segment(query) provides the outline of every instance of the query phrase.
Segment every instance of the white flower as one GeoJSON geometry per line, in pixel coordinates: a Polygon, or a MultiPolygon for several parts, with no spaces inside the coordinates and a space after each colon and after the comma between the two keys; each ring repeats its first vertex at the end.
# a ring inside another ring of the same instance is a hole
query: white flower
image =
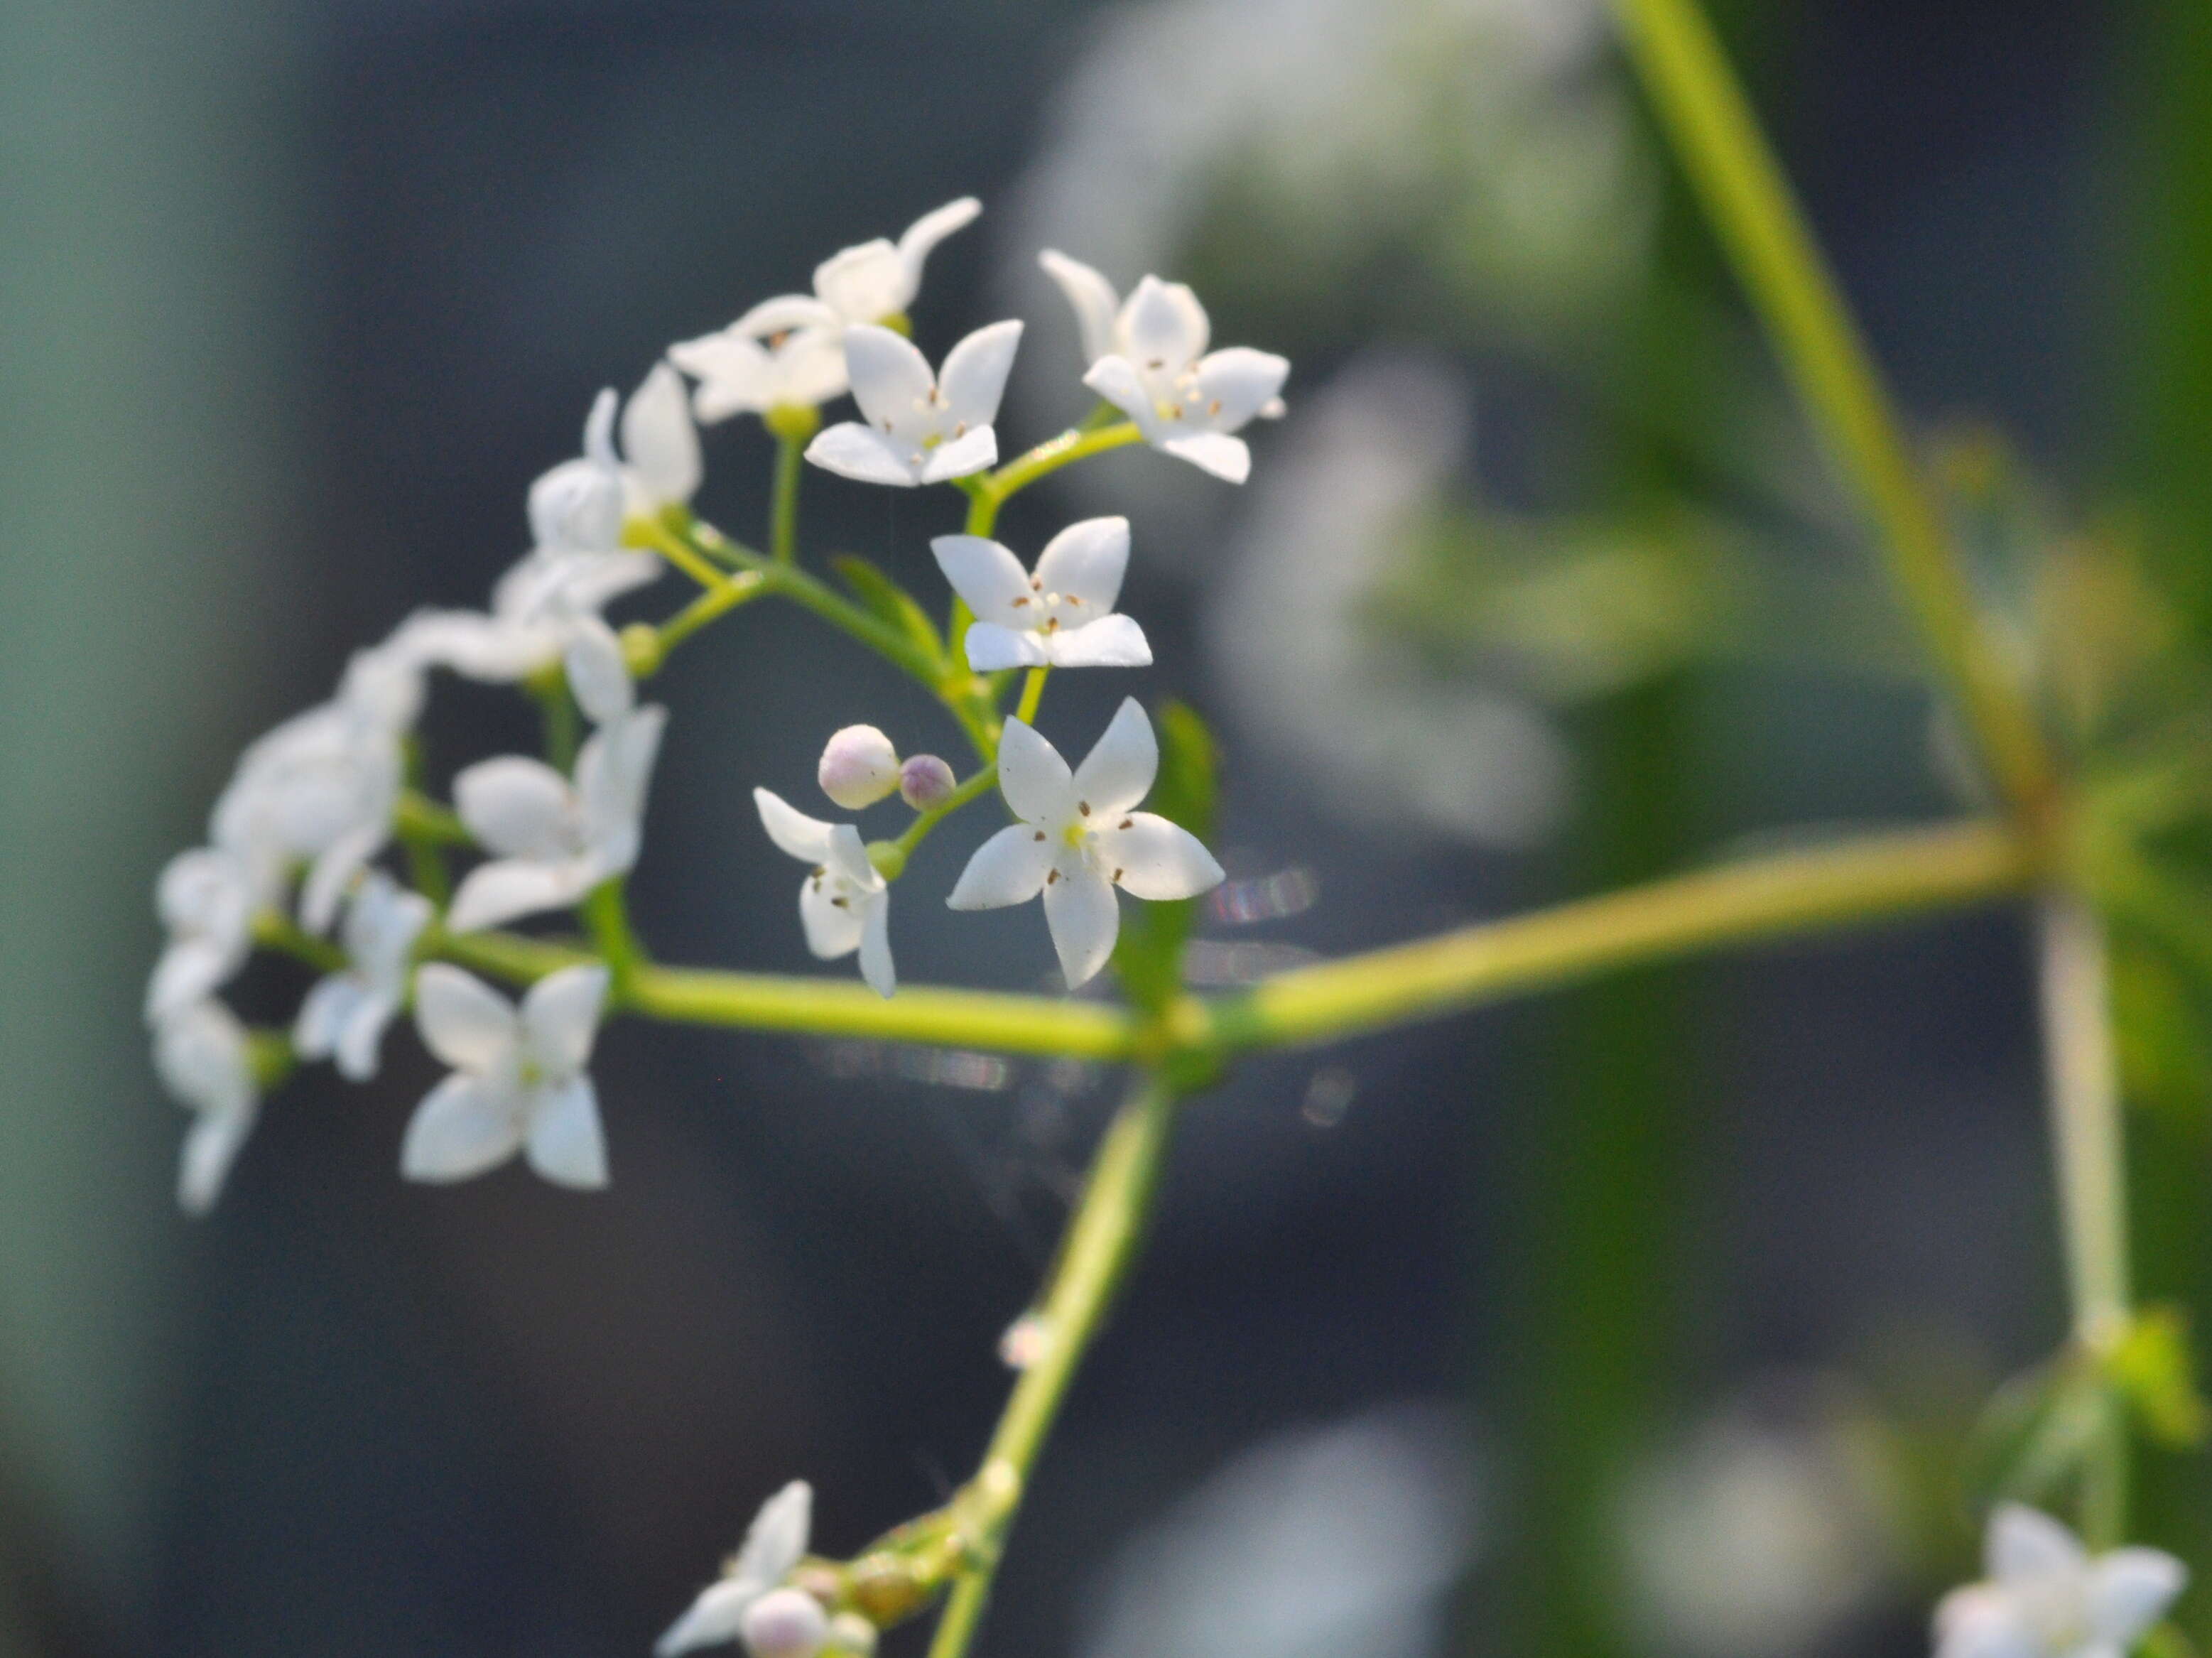
{"type": "Polygon", "coordinates": [[[1195,837],[1163,817],[1133,811],[1152,787],[1158,766],[1158,746],[1149,720],[1134,699],[1126,699],[1104,733],[1073,775],[1057,750],[1019,719],[1008,719],[1000,739],[997,770],[1002,795],[1020,823],[1000,830],[977,849],[946,902],[955,909],[981,909],[1021,903],[1042,893],[1046,916],[1066,982],[1071,990],[1088,981],[1109,959],[1118,934],[1117,884],[1140,898],[1155,901],[1188,898],[1220,883],[1224,872],[1195,837]]]}
{"type": "Polygon", "coordinates": [[[896,992],[896,977],[888,935],[889,884],[870,860],[856,829],[851,824],[833,824],[807,817],[768,789],[757,787],[753,796],[766,831],[780,850],[812,866],[799,889],[799,914],[809,949],[817,959],[835,960],[857,950],[863,979],[886,999],[896,992]]]}
{"type": "Polygon", "coordinates": [[[187,1214],[204,1215],[216,1202],[229,1169],[255,1123],[259,1097],[246,1031],[228,1009],[218,1001],[205,999],[170,1012],[155,1026],[154,1058],[157,1072],[173,1096],[197,1114],[183,1149],[179,1174],[178,1201],[187,1214]]]}
{"type": "Polygon", "coordinates": [[[842,394],[848,387],[841,319],[825,314],[827,308],[806,296],[781,296],[762,302],[721,331],[671,346],[668,357],[678,367],[701,382],[694,392],[693,409],[699,421],[712,423],[740,413],[764,414],[775,407],[815,407],[842,394]]]}
{"type": "Polygon", "coordinates": [[[237,971],[251,952],[252,917],[258,908],[275,902],[282,885],[282,868],[264,860],[258,866],[241,853],[221,847],[201,847],[178,853],[164,868],[156,884],[156,910],[169,938],[148,985],[144,1012],[149,1023],[156,1023],[212,993],[237,971]]]}
{"type": "Polygon", "coordinates": [[[212,813],[211,840],[253,870],[306,861],[311,865],[300,906],[302,923],[318,932],[326,928],[348,884],[386,842],[404,774],[402,739],[419,712],[422,699],[422,662],[395,642],[354,656],[336,699],[295,716],[248,746],[212,813]]]}
{"type": "Polygon", "coordinates": [[[626,491],[622,466],[614,449],[613,433],[618,398],[611,387],[599,392],[585,423],[582,455],[558,464],[532,483],[527,497],[527,514],[537,553],[606,552],[620,547],[625,513],[626,491]]]}
{"type": "Polygon", "coordinates": [[[865,421],[841,422],[817,434],[805,452],[807,460],[851,479],[905,487],[942,482],[989,468],[999,454],[993,425],[1023,328],[1019,321],[1005,321],[975,331],[953,347],[945,360],[941,379],[933,374],[927,359],[907,338],[885,328],[866,325],[849,327],[843,337],[852,391],[865,421]]]}
{"type": "Polygon", "coordinates": [[[740,1552],[727,1565],[725,1576],[703,1591],[655,1644],[656,1658],[668,1658],[698,1647],[731,1641],[739,1637],[747,1610],[779,1585],[805,1554],[811,1525],[811,1489],[805,1481],[793,1481],[764,1503],[751,1524],[740,1552]]]}
{"type": "Polygon", "coordinates": [[[1280,355],[1240,346],[1208,352],[1210,325],[1205,309],[1188,286],[1146,276],[1124,304],[1101,273],[1054,250],[1046,250],[1039,261],[1066,294],[1076,313],[1090,363],[1083,382],[1135,421],[1148,443],[1231,483],[1243,483],[1250,472],[1249,448],[1234,434],[1255,416],[1273,418],[1283,411],[1279,395],[1291,365],[1280,355]]]}
{"type": "Polygon", "coordinates": [[[782,306],[782,326],[857,324],[881,325],[906,315],[918,293],[927,257],[940,241],[973,221],[982,210],[975,197],[962,197],[922,216],[905,230],[896,245],[882,238],[844,249],[817,266],[813,276],[814,298],[793,295],[766,303],[782,306]]]}
{"type": "Polygon", "coordinates": [[[2161,1617],[2186,1581],[2185,1568],[2169,1554],[2145,1547],[2123,1548],[2092,1558],[2069,1528],[2036,1510],[2007,1503],[1991,1514],[1985,1542],[1987,1581],[1955,1590],[1943,1599],[1936,1612],[1936,1658],[2123,1658],[2161,1617]]]}
{"type": "Polygon", "coordinates": [[[467,1179],[488,1171],[522,1150],[532,1169],[550,1181],[581,1189],[607,1184],[605,1150],[595,1091],[586,1069],[609,981],[608,971],[596,963],[562,969],[530,987],[519,1010],[475,977],[451,965],[434,963],[419,969],[415,981],[416,1023],[425,1046],[455,1071],[423,1098],[408,1126],[402,1151],[402,1175],[411,1180],[443,1182],[467,1179]]]}
{"type": "Polygon", "coordinates": [[[410,617],[394,635],[393,643],[422,663],[441,665],[475,680],[513,683],[560,660],[584,618],[595,618],[608,602],[655,579],[663,568],[659,556],[642,550],[596,552],[538,550],[527,555],[504,574],[494,589],[491,611],[422,610],[410,617]]]}
{"type": "Polygon", "coordinates": [[[865,724],[842,728],[830,738],[817,764],[817,783],[832,802],[848,810],[860,811],[886,798],[901,786],[901,761],[890,739],[879,729],[865,724]]]}
{"type": "Polygon", "coordinates": [[[666,507],[688,503],[703,479],[703,463],[684,382],[673,367],[664,362],[655,364],[624,406],[621,422],[624,509],[629,517],[653,518],[666,507]]]}
{"type": "Polygon", "coordinates": [[[385,1029],[404,1004],[412,948],[435,911],[427,897],[403,889],[380,871],[368,871],[354,890],[341,932],[349,965],[322,978],[305,998],[294,1027],[294,1045],[301,1058],[311,1060],[334,1056],[338,1072],[351,1081],[366,1081],[376,1073],[379,1048],[385,1029]]]}
{"type": "Polygon", "coordinates": [[[821,1602],[805,1591],[793,1587],[772,1590],[752,1602],[744,1613],[739,1633],[752,1658],[811,1658],[823,1646],[830,1633],[829,1619],[821,1602]]]}
{"type": "Polygon", "coordinates": [[[495,858],[470,872],[456,893],[446,921],[452,932],[470,932],[577,902],[593,888],[632,869],[641,851],[644,804],[665,720],[665,709],[650,705],[618,713],[581,746],[573,782],[541,760],[519,756],[498,756],[468,768],[454,779],[455,807],[476,841],[495,858]]]}
{"type": "Polygon", "coordinates": [[[1024,570],[1013,553],[995,541],[966,535],[937,537],[931,544],[944,574],[978,619],[966,632],[964,644],[969,667],[978,671],[1033,666],[1145,666],[1153,660],[1147,641],[1135,621],[1114,612],[1129,556],[1129,527],[1126,518],[1106,517],[1079,521],[1053,537],[1038,559],[1034,575],[1024,570]]]}

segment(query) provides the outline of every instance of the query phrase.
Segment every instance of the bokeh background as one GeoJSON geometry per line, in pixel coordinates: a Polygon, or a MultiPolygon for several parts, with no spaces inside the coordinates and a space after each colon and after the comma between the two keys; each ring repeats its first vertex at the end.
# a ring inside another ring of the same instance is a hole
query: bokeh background
{"type": "MultiPolygon", "coordinates": [[[[1026,443],[1082,413],[1073,326],[1035,249],[1197,283],[1221,339],[1288,353],[1291,410],[1239,492],[1145,452],[1119,453],[1022,498],[1003,533],[1025,549],[1075,515],[1123,509],[1137,525],[1129,604],[1227,754],[1226,890],[1194,960],[1217,983],[1818,831],[1949,812],[1963,795],[1850,508],[1796,422],[1589,0],[1249,0],[726,5],[531,0],[13,4],[0,22],[0,1652],[40,1655],[643,1653],[782,1480],[816,1482],[818,1547],[842,1552],[939,1497],[971,1467],[1007,1386],[995,1347],[1037,1279],[1114,1082],[1092,1069],[623,1025],[602,1046],[616,1184],[586,1200],[510,1172],[448,1192],[397,1180],[398,1132],[434,1069],[404,1034],[371,1088],[307,1072],[271,1104],[216,1217],[189,1224],[168,1198],[181,1120],[155,1084],[137,1018],[155,870],[192,839],[234,753],[418,604],[472,604],[524,545],[523,489],[574,444],[590,398],[858,242],[971,191],[988,212],[933,258],[917,325],[930,350],[1001,314],[1031,320],[1001,431],[1026,443]]],[[[2063,1333],[2022,929],[2001,912],[1721,959],[1241,1070],[1188,1113],[1150,1255],[1077,1391],[1015,1536],[982,1650],[1114,1658],[1534,1651],[1707,1657],[1921,1651],[1926,1603],[1972,1560],[1959,1454],[1982,1396],[2063,1333]]],[[[1733,0],[1719,17],[1877,348],[1960,488],[2069,524],[2131,513],[2191,603],[2204,598],[2212,59],[2197,3],[1733,0]]],[[[785,860],[759,835],[749,789],[802,790],[827,731],[865,718],[913,748],[947,740],[916,694],[799,619],[745,611],[673,664],[658,692],[675,710],[634,896],[645,935],[669,959],[804,969],[785,860]]],[[[2184,1102],[2137,1117],[2151,1288],[2204,1291],[2204,1121],[2184,1102]]],[[[956,503],[812,477],[805,543],[871,556],[924,590],[956,503]]],[[[905,976],[1036,987],[1049,959],[1034,912],[951,920],[915,902],[897,921],[905,976]]],[[[428,729],[444,766],[527,740],[518,706],[448,684],[428,729]]],[[[710,437],[707,514],[757,535],[769,451],[737,423],[710,437]]],[[[2154,1467],[2148,1525],[2186,1546],[2201,1473],[2154,1467]]],[[[1055,681],[1048,727],[1079,743],[1126,687],[1055,681]]],[[[242,987],[248,1011],[282,1018],[302,982],[272,968],[242,987]]],[[[915,884],[949,884],[966,841],[933,841],[915,884]]]]}

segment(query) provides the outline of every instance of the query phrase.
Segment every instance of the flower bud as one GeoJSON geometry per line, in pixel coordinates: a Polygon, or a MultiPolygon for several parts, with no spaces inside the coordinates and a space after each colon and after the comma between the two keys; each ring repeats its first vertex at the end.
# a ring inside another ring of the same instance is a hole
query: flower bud
{"type": "Polygon", "coordinates": [[[811,1658],[822,1647],[830,1629],[827,1616],[820,1602],[802,1590],[787,1588],[770,1591],[752,1602],[743,1613],[739,1634],[753,1658],[811,1658]]]}
{"type": "Polygon", "coordinates": [[[933,754],[921,754],[908,758],[901,768],[898,787],[902,800],[917,811],[931,810],[941,805],[952,795],[957,785],[955,776],[947,762],[933,754]]]}
{"type": "Polygon", "coordinates": [[[872,726],[860,725],[843,728],[832,736],[821,756],[817,775],[823,793],[836,804],[848,810],[860,810],[883,799],[900,786],[900,759],[886,734],[872,726]]]}

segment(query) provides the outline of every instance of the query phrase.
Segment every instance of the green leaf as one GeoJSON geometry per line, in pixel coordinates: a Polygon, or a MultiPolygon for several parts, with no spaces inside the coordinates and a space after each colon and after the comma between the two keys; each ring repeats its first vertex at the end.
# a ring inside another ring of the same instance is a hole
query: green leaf
{"type": "Polygon", "coordinates": [[[1995,1394],[1975,1428],[1966,1450],[1964,1472],[1969,1498],[1977,1513],[2008,1500],[2046,1508],[2073,1483],[2122,1406],[2104,1379],[2077,1350],[2070,1348],[2058,1357],[2006,1382],[1995,1394]]]}
{"type": "Polygon", "coordinates": [[[2193,994],[2188,976],[2167,955],[2136,940],[2131,932],[2116,932],[2112,954],[2112,992],[2115,1030],[2124,1093],[2131,1105],[2166,1119],[2177,1130],[2201,1140],[2212,1127],[2212,1015],[2201,998],[2193,994]]]}
{"type": "MultiPolygon", "coordinates": [[[[1154,722],[1160,744],[1160,770],[1146,808],[1183,827],[1203,841],[1211,841],[1218,808],[1217,748],[1202,719],[1185,703],[1171,701],[1158,710],[1154,722]]],[[[1196,900],[1143,903],[1126,911],[1114,961],[1131,1000],[1148,1011],[1158,1012],[1180,993],[1182,954],[1193,921],[1196,900]]]]}
{"type": "Polygon", "coordinates": [[[857,556],[843,555],[831,558],[832,568],[866,609],[906,635],[933,658],[944,658],[945,643],[939,629],[918,602],[872,562],[857,556]]]}
{"type": "Polygon", "coordinates": [[[2141,1310],[2127,1332],[2105,1357],[2103,1368],[2109,1382],[2128,1403],[2148,1438],[2172,1449],[2191,1449],[2203,1443],[2208,1430],[2208,1407],[2197,1386],[2185,1311],[2171,1304],[2141,1310]]]}

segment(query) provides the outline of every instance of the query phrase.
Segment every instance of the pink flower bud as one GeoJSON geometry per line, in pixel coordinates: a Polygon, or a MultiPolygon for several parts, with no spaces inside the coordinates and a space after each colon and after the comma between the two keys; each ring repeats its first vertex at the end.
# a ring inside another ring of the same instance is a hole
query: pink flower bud
{"type": "Polygon", "coordinates": [[[909,757],[900,770],[898,787],[902,799],[917,811],[931,810],[944,804],[956,790],[956,778],[948,762],[935,755],[925,754],[909,757]]]}
{"type": "Polygon", "coordinates": [[[753,1658],[810,1658],[819,1650],[828,1636],[829,1620],[821,1603],[802,1590],[787,1588],[773,1590],[753,1601],[742,1616],[740,1634],[753,1658]]]}
{"type": "Polygon", "coordinates": [[[883,732],[869,725],[844,727],[831,737],[820,758],[817,777],[824,793],[839,806],[857,811],[883,799],[900,786],[900,760],[891,742],[883,732]]]}

